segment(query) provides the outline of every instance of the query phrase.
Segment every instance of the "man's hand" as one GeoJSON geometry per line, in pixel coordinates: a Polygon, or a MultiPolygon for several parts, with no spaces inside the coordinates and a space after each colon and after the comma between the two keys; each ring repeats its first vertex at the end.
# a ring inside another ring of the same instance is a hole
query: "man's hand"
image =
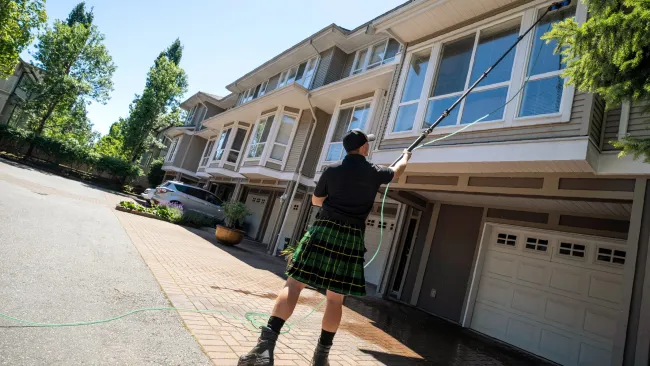
{"type": "Polygon", "coordinates": [[[404,172],[406,168],[408,161],[409,160],[411,156],[411,152],[408,151],[408,149],[405,149],[401,158],[397,164],[393,167],[390,168],[394,171],[394,176],[395,178],[399,178],[404,172]]]}

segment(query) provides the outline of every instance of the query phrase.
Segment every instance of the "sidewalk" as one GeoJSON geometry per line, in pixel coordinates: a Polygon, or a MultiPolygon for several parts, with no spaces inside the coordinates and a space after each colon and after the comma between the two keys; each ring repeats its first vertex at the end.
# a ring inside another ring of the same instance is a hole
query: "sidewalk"
{"type": "MultiPolygon", "coordinates": [[[[286,262],[281,259],[267,256],[259,244],[245,242],[235,247],[222,246],[208,233],[120,212],[115,212],[123,226],[175,308],[183,308],[223,310],[243,317],[246,312],[268,313],[272,308],[277,291],[282,288],[285,279],[283,273],[286,262]]],[[[346,299],[342,323],[335,340],[330,359],[332,365],[510,365],[540,364],[540,361],[502,347],[415,309],[372,297],[346,299]]],[[[249,351],[256,341],[259,334],[228,316],[180,312],[187,327],[216,365],[235,365],[238,356],[249,351]]],[[[276,365],[308,365],[319,335],[323,307],[280,338],[276,350],[276,365]]],[[[306,289],[291,320],[302,319],[325,298],[320,293],[306,289]]]]}

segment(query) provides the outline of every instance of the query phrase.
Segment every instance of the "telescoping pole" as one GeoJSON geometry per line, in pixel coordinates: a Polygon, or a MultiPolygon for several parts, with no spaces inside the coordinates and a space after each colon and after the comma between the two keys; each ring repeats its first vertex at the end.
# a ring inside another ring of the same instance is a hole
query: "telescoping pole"
{"type": "MultiPolygon", "coordinates": [[[[441,114],[435,122],[421,133],[419,137],[406,149],[410,152],[414,150],[433,130],[436,127],[453,111],[456,106],[462,102],[466,97],[481,81],[485,79],[492,70],[507,56],[528,33],[550,12],[555,11],[567,6],[571,3],[571,0],[566,0],[553,3],[546,10],[524,33],[520,35],[511,47],[493,64],[472,84],[470,88],[461,95],[456,102],[455,102],[441,114]]],[[[401,158],[401,156],[390,165],[395,166],[401,158]]]]}

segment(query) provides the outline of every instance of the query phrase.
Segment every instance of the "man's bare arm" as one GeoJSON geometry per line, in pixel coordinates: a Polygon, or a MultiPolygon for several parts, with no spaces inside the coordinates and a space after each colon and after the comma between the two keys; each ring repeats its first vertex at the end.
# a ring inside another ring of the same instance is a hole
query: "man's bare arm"
{"type": "Polygon", "coordinates": [[[314,195],[312,195],[312,205],[320,207],[322,207],[323,202],[324,202],[327,197],[328,196],[322,197],[318,197],[314,195]]]}
{"type": "Polygon", "coordinates": [[[401,158],[397,164],[391,168],[394,172],[394,176],[395,178],[399,178],[404,172],[406,168],[408,161],[409,160],[411,156],[411,152],[404,150],[403,154],[401,158]]]}

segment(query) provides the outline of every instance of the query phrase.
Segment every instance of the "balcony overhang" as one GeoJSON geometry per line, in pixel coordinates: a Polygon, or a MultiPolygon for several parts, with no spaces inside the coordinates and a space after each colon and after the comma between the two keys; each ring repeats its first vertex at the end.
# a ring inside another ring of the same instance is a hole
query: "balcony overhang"
{"type": "MultiPolygon", "coordinates": [[[[583,136],[574,138],[539,140],[461,145],[425,147],[414,151],[407,167],[407,172],[438,173],[501,173],[505,172],[528,173],[540,172],[547,173],[595,173],[592,161],[588,138],[583,136]]],[[[379,150],[372,153],[371,162],[380,165],[391,165],[401,154],[401,150],[379,150]]]]}
{"type": "Polygon", "coordinates": [[[226,109],[232,107],[236,101],[236,97],[232,93],[225,97],[218,96],[211,94],[199,91],[181,103],[181,108],[188,110],[192,108],[199,103],[203,103],[207,102],[216,106],[226,109]]]}
{"type": "Polygon", "coordinates": [[[193,177],[198,178],[197,172],[193,172],[176,166],[171,163],[166,163],[160,168],[164,171],[169,172],[175,172],[185,174],[193,177]]]}
{"type": "Polygon", "coordinates": [[[242,121],[250,123],[254,123],[263,111],[282,105],[300,109],[304,109],[309,108],[307,97],[308,90],[302,86],[296,83],[291,84],[273,91],[257,99],[229,110],[203,121],[203,125],[214,130],[219,130],[226,123],[236,121],[242,121]]]}
{"type": "Polygon", "coordinates": [[[535,6],[544,2],[542,1],[516,0],[499,0],[487,1],[465,0],[414,0],[372,21],[370,27],[375,33],[385,32],[390,34],[401,42],[414,42],[440,33],[444,30],[457,28],[474,23],[491,15],[521,6],[535,6]]]}
{"type": "Polygon", "coordinates": [[[209,167],[205,168],[205,173],[206,173],[211,177],[219,177],[240,178],[244,178],[246,177],[242,175],[235,171],[220,167],[212,168],[209,167]]]}
{"type": "Polygon", "coordinates": [[[214,130],[210,128],[205,128],[195,132],[194,134],[207,140],[208,140],[212,137],[216,136],[219,132],[218,130],[214,130]]]}
{"type": "Polygon", "coordinates": [[[388,89],[395,69],[395,65],[399,63],[400,54],[394,61],[361,74],[355,75],[332,83],[311,91],[310,96],[313,105],[332,115],[339,101],[367,93],[373,92],[378,89],[388,89]]]}
{"type": "Polygon", "coordinates": [[[306,186],[310,187],[314,187],[315,183],[312,178],[309,178],[302,175],[299,176],[297,173],[289,172],[283,172],[261,166],[255,166],[251,167],[242,167],[238,170],[242,175],[249,179],[272,179],[277,180],[296,181],[299,177],[299,183],[306,186]]]}
{"type": "Polygon", "coordinates": [[[173,138],[183,134],[190,134],[194,131],[195,127],[193,126],[182,126],[178,127],[174,127],[170,128],[165,131],[165,135],[171,138],[173,138]]]}

